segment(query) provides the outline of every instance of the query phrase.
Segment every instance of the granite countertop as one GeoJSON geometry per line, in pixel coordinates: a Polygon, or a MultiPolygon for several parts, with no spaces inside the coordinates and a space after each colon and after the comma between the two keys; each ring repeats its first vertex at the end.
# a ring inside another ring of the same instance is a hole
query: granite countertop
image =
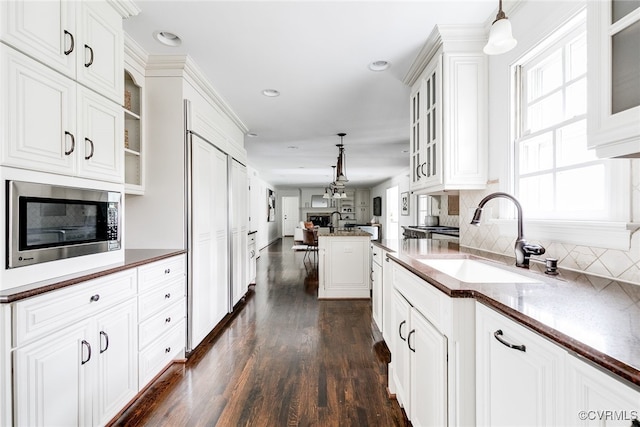
{"type": "Polygon", "coordinates": [[[184,249],[130,249],[125,251],[125,259],[123,263],[114,264],[99,268],[88,270],[74,274],[51,279],[2,291],[0,291],[0,303],[9,303],[73,285],[89,280],[94,279],[121,271],[133,268],[163,259],[186,253],[184,249]]]}
{"type": "Polygon", "coordinates": [[[544,266],[533,262],[530,270],[515,267],[513,258],[460,247],[451,241],[423,239],[397,239],[373,243],[390,252],[389,258],[406,268],[449,296],[455,298],[473,298],[524,325],[578,355],[593,362],[631,382],[640,386],[640,286],[562,269],[559,276],[544,275],[544,266]],[[418,259],[435,258],[461,258],[459,257],[476,259],[539,280],[535,283],[485,283],[473,284],[459,281],[421,263],[418,259]]]}

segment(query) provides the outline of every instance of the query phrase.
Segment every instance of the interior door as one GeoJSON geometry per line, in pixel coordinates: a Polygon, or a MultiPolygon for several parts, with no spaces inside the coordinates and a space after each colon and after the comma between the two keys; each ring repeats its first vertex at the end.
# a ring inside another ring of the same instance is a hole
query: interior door
{"type": "Polygon", "coordinates": [[[283,211],[283,215],[282,222],[283,236],[293,236],[295,228],[300,221],[299,216],[299,197],[290,197],[286,196],[282,198],[283,211]]]}

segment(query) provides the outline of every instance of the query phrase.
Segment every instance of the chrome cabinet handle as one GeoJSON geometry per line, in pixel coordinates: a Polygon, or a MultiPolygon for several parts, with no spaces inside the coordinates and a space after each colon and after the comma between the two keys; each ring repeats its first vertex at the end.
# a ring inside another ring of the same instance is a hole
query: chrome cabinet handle
{"type": "Polygon", "coordinates": [[[424,172],[424,167],[426,164],[427,163],[423,163],[420,168],[421,168],[422,175],[424,176],[428,176],[430,173],[430,169],[429,167],[426,175],[424,172]]]}
{"type": "Polygon", "coordinates": [[[167,317],[165,320],[165,323],[170,323],[171,321],[171,317],[167,317]]]}
{"type": "Polygon", "coordinates": [[[87,156],[85,156],[85,160],[88,160],[92,158],[94,154],[94,144],[92,140],[88,138],[85,137],[85,142],[89,142],[91,147],[91,150],[89,155],[87,156]]]}
{"type": "Polygon", "coordinates": [[[75,149],[75,139],[74,135],[67,131],[65,131],[65,136],[67,136],[67,135],[71,137],[71,148],[67,151],[64,152],[65,155],[70,155],[75,149]]]}
{"type": "Polygon", "coordinates": [[[170,293],[166,293],[165,295],[165,299],[170,299],[171,295],[170,293]]]}
{"type": "Polygon", "coordinates": [[[404,341],[406,341],[406,340],[402,335],[402,327],[406,322],[404,319],[399,325],[398,331],[399,333],[400,338],[404,341]]]}
{"type": "Polygon", "coordinates": [[[64,34],[69,36],[71,41],[71,43],[69,49],[65,50],[64,53],[67,56],[72,53],[75,48],[75,40],[73,34],[66,30],[64,30],[64,34]]]}
{"type": "Polygon", "coordinates": [[[100,350],[100,354],[104,353],[109,347],[109,337],[107,333],[103,331],[100,331],[101,341],[100,339],[100,344],[102,344],[102,337],[106,338],[105,339],[105,345],[104,350],[101,346],[100,350]]]}
{"type": "Polygon", "coordinates": [[[407,343],[408,347],[411,351],[415,353],[415,347],[411,347],[411,344],[410,339],[412,335],[416,332],[415,329],[411,331],[410,331],[407,338],[407,343]]]}
{"type": "Polygon", "coordinates": [[[503,336],[503,331],[499,329],[500,330],[498,330],[494,332],[494,336],[499,342],[508,347],[513,349],[523,351],[521,352],[526,352],[526,346],[522,344],[522,345],[511,344],[502,338],[500,337],[503,336]]]}
{"type": "Polygon", "coordinates": [[[93,64],[94,58],[94,52],[92,48],[88,45],[86,44],[84,45],[85,49],[89,49],[90,53],[90,60],[83,65],[88,68],[89,67],[93,64]]]}
{"type": "Polygon", "coordinates": [[[100,295],[98,294],[96,294],[90,297],[90,302],[96,302],[100,299],[100,295]]]}
{"type": "Polygon", "coordinates": [[[164,273],[167,274],[168,274],[172,271],[168,268],[166,269],[165,269],[164,273]]]}
{"type": "Polygon", "coordinates": [[[171,347],[167,347],[166,349],[165,347],[165,353],[170,353],[171,349],[171,347]]]}
{"type": "Polygon", "coordinates": [[[416,178],[419,179],[421,178],[420,173],[421,165],[417,165],[416,170],[416,178]]]}
{"type": "Polygon", "coordinates": [[[86,360],[84,359],[81,360],[81,365],[83,365],[87,363],[91,358],[91,346],[87,341],[83,339],[81,342],[82,346],[87,348],[87,356],[86,360]]]}

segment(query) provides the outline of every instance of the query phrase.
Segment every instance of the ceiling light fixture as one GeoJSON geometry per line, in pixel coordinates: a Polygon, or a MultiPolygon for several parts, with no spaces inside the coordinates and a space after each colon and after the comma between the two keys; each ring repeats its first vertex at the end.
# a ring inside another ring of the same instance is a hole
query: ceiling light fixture
{"type": "Polygon", "coordinates": [[[269,97],[278,97],[280,94],[281,93],[277,90],[273,89],[264,89],[262,92],[263,95],[269,97]]]}
{"type": "Polygon", "coordinates": [[[157,31],[153,33],[153,37],[159,42],[167,46],[174,47],[180,46],[182,42],[179,36],[174,33],[166,31],[157,31]]]}
{"type": "Polygon", "coordinates": [[[517,44],[517,40],[513,37],[511,24],[506,15],[502,9],[502,0],[499,0],[499,10],[491,27],[488,41],[483,50],[485,54],[492,55],[504,54],[514,48],[517,44]]]}
{"type": "Polygon", "coordinates": [[[337,163],[337,170],[336,181],[335,179],[336,184],[341,184],[341,187],[344,187],[344,184],[349,181],[346,176],[346,158],[344,152],[343,136],[346,136],[346,133],[339,133],[336,135],[340,137],[340,143],[335,145],[339,148],[337,163]]]}
{"type": "Polygon", "coordinates": [[[371,71],[373,71],[377,72],[386,70],[390,67],[390,63],[388,61],[384,60],[378,60],[370,63],[368,67],[371,71]]]}

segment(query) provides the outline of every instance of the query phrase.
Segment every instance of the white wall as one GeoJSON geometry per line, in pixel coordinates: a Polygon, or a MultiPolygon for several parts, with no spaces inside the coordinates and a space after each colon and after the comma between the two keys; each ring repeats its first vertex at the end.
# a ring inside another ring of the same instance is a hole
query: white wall
{"type": "MultiPolygon", "coordinates": [[[[382,197],[382,216],[376,218],[378,223],[382,224],[382,239],[385,239],[387,234],[385,230],[386,220],[386,207],[387,203],[386,196],[386,190],[394,186],[398,186],[398,212],[400,212],[400,199],[403,192],[409,191],[409,169],[408,166],[406,171],[387,180],[371,189],[370,196],[372,200],[375,197],[382,197]]],[[[400,215],[398,225],[398,236],[402,237],[402,231],[401,226],[417,225],[415,195],[411,194],[410,197],[410,216],[404,216],[400,215]]],[[[407,155],[407,163],[409,162],[409,158],[407,155]]]]}

